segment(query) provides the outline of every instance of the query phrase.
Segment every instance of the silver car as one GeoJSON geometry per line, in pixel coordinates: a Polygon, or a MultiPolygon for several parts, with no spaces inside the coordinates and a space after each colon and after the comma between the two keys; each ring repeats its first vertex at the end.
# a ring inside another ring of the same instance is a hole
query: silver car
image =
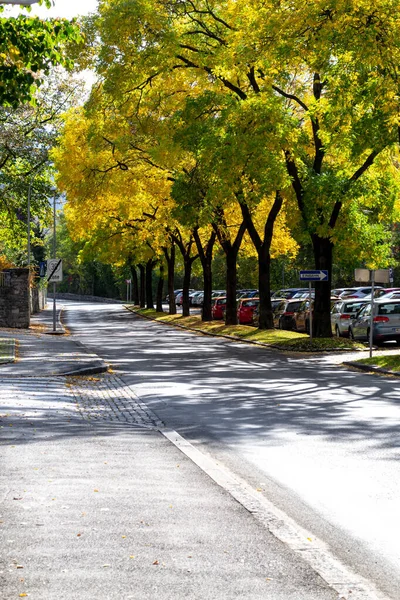
{"type": "Polygon", "coordinates": [[[347,337],[349,333],[349,326],[352,321],[361,308],[365,306],[370,300],[358,299],[350,299],[346,301],[345,298],[334,303],[331,310],[331,323],[332,333],[337,336],[347,337]]]}
{"type": "MultiPolygon", "coordinates": [[[[379,346],[382,342],[393,340],[400,345],[400,299],[389,300],[379,299],[374,302],[373,323],[373,343],[379,346]]],[[[371,312],[371,304],[369,303],[363,307],[349,326],[349,337],[353,339],[368,340],[370,332],[371,312]]]]}

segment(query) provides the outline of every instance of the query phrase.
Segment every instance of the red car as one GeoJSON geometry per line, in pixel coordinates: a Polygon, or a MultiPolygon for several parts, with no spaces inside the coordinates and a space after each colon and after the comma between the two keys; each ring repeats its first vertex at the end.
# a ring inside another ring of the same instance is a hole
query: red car
{"type": "Polygon", "coordinates": [[[213,319],[221,319],[221,321],[224,317],[224,311],[226,304],[226,297],[219,297],[215,298],[214,303],[212,307],[212,313],[213,319]]]}
{"type": "Polygon", "coordinates": [[[256,298],[244,298],[239,301],[239,305],[237,313],[238,319],[239,324],[253,324],[253,317],[255,309],[259,306],[259,298],[255,297],[256,298]]]}

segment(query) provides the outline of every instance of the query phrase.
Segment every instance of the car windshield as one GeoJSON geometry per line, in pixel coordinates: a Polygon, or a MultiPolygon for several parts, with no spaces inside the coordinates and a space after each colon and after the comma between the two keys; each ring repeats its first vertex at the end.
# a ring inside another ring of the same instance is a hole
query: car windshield
{"type": "Polygon", "coordinates": [[[258,301],[254,300],[246,300],[242,301],[242,306],[247,307],[254,307],[258,305],[258,301]]]}
{"type": "Polygon", "coordinates": [[[289,302],[286,307],[286,311],[290,311],[289,312],[298,310],[302,303],[302,301],[297,301],[295,302],[289,302]]]}
{"type": "Polygon", "coordinates": [[[345,313],[355,313],[359,311],[365,304],[364,302],[354,302],[350,303],[344,303],[342,312],[345,313]]]}
{"type": "Polygon", "coordinates": [[[400,303],[389,303],[385,304],[379,304],[378,307],[378,314],[381,315],[391,315],[396,314],[396,315],[400,314],[400,303]]]}

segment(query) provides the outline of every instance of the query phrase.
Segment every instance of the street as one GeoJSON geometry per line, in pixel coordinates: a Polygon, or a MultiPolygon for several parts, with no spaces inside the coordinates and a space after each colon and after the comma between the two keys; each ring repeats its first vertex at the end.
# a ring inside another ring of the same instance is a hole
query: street
{"type": "Polygon", "coordinates": [[[2,487],[2,548],[1,587],[7,600],[24,593],[39,599],[146,598],[250,598],[309,600],[398,598],[400,553],[398,504],[399,386],[397,378],[363,374],[335,365],[339,358],[283,356],[272,350],[192,333],[135,316],[120,305],[65,302],[63,321],[72,335],[52,342],[51,351],[75,340],[111,365],[111,373],[95,377],[28,377],[23,361],[18,365],[20,376],[1,375],[2,487]],[[152,569],[161,566],[165,573],[153,582],[152,569]],[[131,590],[130,575],[135,575],[136,589],[131,590]],[[38,535],[42,526],[46,532],[45,540],[38,535]],[[196,566],[187,564],[196,555],[196,566]],[[243,563],[249,571],[243,579],[243,563]]]}
{"type": "Polygon", "coordinates": [[[327,363],[322,359],[289,358],[267,350],[239,343],[205,337],[135,317],[116,306],[71,305],[66,313],[68,325],[90,349],[101,355],[135,390],[140,397],[164,422],[259,489],[297,522],[326,542],[336,555],[395,598],[400,582],[399,564],[400,552],[398,501],[399,491],[398,432],[400,387],[397,379],[360,374],[327,363]]]}

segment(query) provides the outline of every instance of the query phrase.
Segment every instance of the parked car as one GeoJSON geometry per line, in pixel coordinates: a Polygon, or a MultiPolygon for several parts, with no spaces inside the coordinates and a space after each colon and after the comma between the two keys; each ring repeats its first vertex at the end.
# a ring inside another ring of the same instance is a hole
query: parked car
{"type": "Polygon", "coordinates": [[[259,298],[255,298],[242,298],[239,302],[237,313],[238,319],[239,324],[253,324],[253,319],[254,311],[259,303],[259,298]]]}
{"type": "Polygon", "coordinates": [[[295,294],[299,292],[303,292],[307,291],[307,288],[302,287],[304,288],[286,288],[278,290],[272,294],[271,298],[278,298],[291,299],[295,294]]]}
{"type": "Polygon", "coordinates": [[[350,288],[336,288],[331,290],[331,296],[334,296],[338,298],[342,298],[343,297],[351,294],[351,293],[356,291],[356,288],[352,287],[350,288]]]}
{"type": "Polygon", "coordinates": [[[226,291],[224,290],[213,290],[212,293],[212,300],[219,297],[226,296],[226,291]]]}
{"type": "Polygon", "coordinates": [[[255,289],[247,289],[243,290],[239,290],[237,291],[236,300],[239,301],[240,299],[257,297],[259,293],[259,291],[255,289]]]}
{"type": "Polygon", "coordinates": [[[202,291],[198,291],[193,294],[191,298],[191,304],[194,306],[202,306],[204,298],[204,292],[202,291]]]}
{"type": "MultiPolygon", "coordinates": [[[[285,299],[279,298],[274,298],[276,299],[271,298],[271,302],[272,310],[274,318],[275,318],[275,313],[279,310],[280,306],[284,304],[286,302],[285,299]]],[[[259,307],[260,307],[259,303],[258,303],[254,310],[253,315],[253,325],[257,327],[259,326],[259,307]]]]}
{"type": "MultiPolygon", "coordinates": [[[[182,291],[178,293],[175,298],[175,303],[177,306],[181,306],[183,302],[183,291],[182,291]]],[[[190,289],[189,292],[189,294],[195,291],[195,290],[190,289]]],[[[189,304],[190,302],[190,297],[189,299],[189,304]]]]}
{"type": "Polygon", "coordinates": [[[196,291],[192,291],[190,292],[189,293],[189,305],[192,306],[196,305],[196,301],[195,300],[198,294],[202,292],[196,291]]]}
{"type": "MultiPolygon", "coordinates": [[[[309,290],[307,289],[302,290],[304,291],[299,291],[295,293],[292,297],[292,299],[305,299],[309,298],[310,294],[309,290]]],[[[312,299],[315,295],[315,291],[316,290],[312,289],[311,293],[312,299]]]]}
{"type": "Polygon", "coordinates": [[[335,302],[332,307],[331,314],[331,322],[332,332],[337,336],[347,337],[349,334],[349,325],[356,316],[360,309],[368,303],[371,299],[348,299],[344,298],[338,302],[335,302]]]}
{"type": "Polygon", "coordinates": [[[386,299],[393,298],[398,299],[396,298],[400,298],[400,288],[382,288],[377,291],[376,296],[377,298],[381,298],[383,297],[386,299]]]}
{"type": "MultiPolygon", "coordinates": [[[[396,299],[378,299],[374,302],[373,309],[373,344],[379,345],[386,341],[394,340],[398,344],[400,344],[400,300],[396,299]]],[[[370,332],[371,313],[372,307],[371,303],[367,303],[357,314],[349,326],[349,337],[352,339],[369,341],[370,332]]]]}
{"type": "Polygon", "coordinates": [[[274,317],[274,325],[280,329],[284,329],[289,330],[295,329],[295,314],[303,303],[303,300],[299,299],[297,300],[289,299],[284,302],[277,310],[274,317]]]}
{"type": "Polygon", "coordinates": [[[213,319],[219,320],[224,318],[224,311],[226,304],[226,296],[222,296],[214,299],[214,303],[212,307],[212,313],[213,319]]]}
{"type": "MultiPolygon", "coordinates": [[[[306,299],[295,313],[294,317],[295,323],[294,329],[299,332],[310,333],[310,306],[309,299],[306,299]]],[[[335,306],[338,301],[335,297],[331,297],[331,309],[335,306]]],[[[314,300],[312,297],[312,317],[314,320],[314,300]]]]}
{"type": "MultiPolygon", "coordinates": [[[[350,298],[358,298],[371,297],[372,287],[373,286],[367,286],[363,287],[357,287],[352,289],[351,293],[340,296],[343,298],[349,299],[350,298]]],[[[374,294],[375,298],[379,293],[379,290],[384,289],[380,286],[374,286],[374,294]]]]}

